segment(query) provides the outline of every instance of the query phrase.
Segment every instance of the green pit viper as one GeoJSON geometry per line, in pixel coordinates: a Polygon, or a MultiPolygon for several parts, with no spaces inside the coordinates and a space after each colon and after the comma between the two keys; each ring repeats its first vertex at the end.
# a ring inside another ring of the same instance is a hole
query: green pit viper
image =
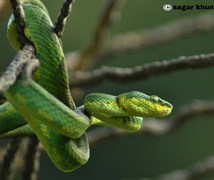
{"type": "MultiPolygon", "coordinates": [[[[93,93],[86,96],[83,106],[76,108],[70,93],[68,78],[64,56],[61,44],[56,34],[54,33],[53,26],[46,8],[40,0],[21,0],[21,2],[25,16],[25,35],[32,43],[36,50],[36,58],[40,60],[40,65],[34,72],[31,79],[26,82],[26,78],[24,74],[20,75],[14,84],[8,89],[4,93],[8,101],[0,106],[0,136],[1,138],[35,134],[42,144],[48,155],[53,162],[61,171],[70,172],[86,163],[89,157],[89,147],[85,131],[93,124],[99,124],[124,129],[130,131],[135,131],[139,129],[143,121],[143,117],[153,117],[158,118],[168,116],[172,109],[172,105],[166,101],[156,96],[150,96],[140,92],[134,91],[115,96],[99,93],[93,93]]],[[[16,25],[12,14],[8,24],[8,38],[11,44],[16,50],[20,50],[20,45],[17,39],[16,25]]]]}

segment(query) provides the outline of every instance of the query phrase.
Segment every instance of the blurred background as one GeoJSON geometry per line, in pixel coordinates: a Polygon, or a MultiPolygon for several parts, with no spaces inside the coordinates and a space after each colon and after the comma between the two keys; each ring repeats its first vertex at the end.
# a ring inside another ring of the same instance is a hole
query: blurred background
{"type": "MultiPolygon", "coordinates": [[[[213,141],[214,133],[214,117],[208,116],[204,116],[195,118],[187,123],[174,133],[159,138],[146,135],[131,134],[127,136],[112,139],[102,142],[91,147],[91,155],[88,163],[77,170],[71,173],[66,174],[59,171],[49,159],[44,152],[41,156],[40,170],[38,176],[39,180],[48,178],[64,180],[71,179],[130,179],[147,177],[151,178],[170,171],[187,167],[205,158],[214,154],[214,145],[213,141]]],[[[84,88],[84,93],[87,94],[93,92],[102,92],[115,95],[129,91],[134,90],[142,91],[148,94],[155,94],[167,100],[173,104],[174,108],[170,117],[172,120],[179,108],[183,105],[188,104],[197,99],[204,100],[213,100],[214,85],[213,81],[214,73],[213,67],[208,69],[190,70],[181,71],[165,75],[156,76],[143,81],[138,81],[131,83],[118,83],[107,81],[98,85],[84,88]]],[[[129,53],[120,54],[116,56],[112,56],[104,61],[98,62],[94,69],[104,66],[102,65],[121,67],[132,67],[150,62],[165,60],[185,56],[212,53],[213,49],[214,31],[192,34],[174,41],[163,44],[158,44],[154,46],[129,53]]],[[[166,4],[166,0],[127,0],[121,11],[121,17],[120,21],[110,28],[106,41],[109,41],[118,34],[129,32],[139,32],[157,27],[166,23],[191,16],[197,16],[204,13],[214,13],[214,10],[206,11],[207,10],[175,11],[165,12],[162,5],[166,4]]],[[[72,12],[67,22],[66,28],[62,40],[65,53],[83,49],[90,39],[105,4],[105,0],[76,0],[73,6],[72,12]]],[[[0,72],[3,72],[16,53],[9,44],[6,37],[7,22],[11,12],[10,9],[0,17],[0,51],[1,55],[0,66],[0,72]]],[[[43,0],[49,11],[52,20],[55,22],[61,7],[62,1],[52,0],[43,0]]],[[[167,3],[173,5],[198,4],[213,5],[213,1],[191,0],[193,1],[168,0],[167,3]]],[[[77,106],[83,104],[84,96],[76,101],[77,106]]],[[[214,175],[206,178],[213,179],[214,175]]]]}

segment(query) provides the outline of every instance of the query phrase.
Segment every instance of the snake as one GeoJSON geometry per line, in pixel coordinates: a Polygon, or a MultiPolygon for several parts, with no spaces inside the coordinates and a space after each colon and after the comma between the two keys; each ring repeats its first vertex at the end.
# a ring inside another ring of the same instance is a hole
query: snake
{"type": "MultiPolygon", "coordinates": [[[[86,96],[83,105],[77,108],[70,93],[68,74],[61,42],[55,33],[54,28],[45,5],[39,0],[20,0],[24,15],[25,26],[24,33],[28,40],[32,43],[35,48],[35,54],[41,65],[33,72],[31,79],[26,80],[24,72],[18,77],[15,83],[3,93],[8,101],[0,106],[0,138],[21,136],[35,134],[43,146],[49,157],[59,170],[66,172],[71,172],[83,165],[88,161],[90,153],[88,140],[86,134],[86,130],[93,125],[100,125],[123,129],[127,131],[134,132],[140,128],[143,122],[143,118],[160,118],[168,116],[171,112],[173,107],[170,103],[162,99],[155,95],[148,95],[142,92],[136,91],[127,92],[116,96],[102,93],[91,93],[86,96]]],[[[17,51],[22,47],[17,39],[18,35],[16,29],[16,24],[12,13],[8,23],[7,36],[10,43],[17,51]]]]}

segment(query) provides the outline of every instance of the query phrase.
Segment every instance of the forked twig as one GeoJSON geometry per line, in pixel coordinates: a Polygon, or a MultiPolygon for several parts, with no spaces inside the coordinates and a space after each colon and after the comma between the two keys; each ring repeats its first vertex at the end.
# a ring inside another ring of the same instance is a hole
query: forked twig
{"type": "Polygon", "coordinates": [[[103,11],[102,12],[101,17],[98,22],[94,32],[92,36],[92,38],[88,45],[87,45],[79,55],[78,65],[77,65],[75,69],[78,70],[83,70],[87,69],[93,65],[96,59],[97,54],[101,51],[99,50],[102,49],[103,43],[105,39],[110,26],[111,25],[113,24],[113,21],[115,21],[117,13],[119,13],[119,7],[126,1],[124,0],[106,0],[106,4],[103,11]]]}
{"type": "MultiPolygon", "coordinates": [[[[131,32],[120,34],[115,36],[105,48],[97,48],[99,49],[93,58],[93,61],[97,61],[99,59],[108,59],[112,56],[123,54],[132,51],[136,51],[140,49],[143,49],[174,41],[181,38],[202,32],[207,32],[213,30],[214,28],[213,14],[202,14],[197,16],[186,18],[175,21],[173,21],[152,29],[144,30],[141,32],[131,32]]],[[[76,58],[80,57],[82,52],[77,51],[79,52],[67,53],[66,59],[68,63],[68,71],[74,70],[72,63],[69,63],[70,61],[73,62],[76,58]]],[[[78,68],[75,69],[78,70],[78,68]]]]}

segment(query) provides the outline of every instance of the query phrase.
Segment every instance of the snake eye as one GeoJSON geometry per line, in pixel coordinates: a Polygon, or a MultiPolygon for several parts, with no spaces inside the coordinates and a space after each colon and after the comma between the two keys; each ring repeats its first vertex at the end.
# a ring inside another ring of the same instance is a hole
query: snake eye
{"type": "Polygon", "coordinates": [[[159,101],[159,97],[155,95],[152,95],[151,97],[154,101],[158,102],[156,101],[159,101]]]}

